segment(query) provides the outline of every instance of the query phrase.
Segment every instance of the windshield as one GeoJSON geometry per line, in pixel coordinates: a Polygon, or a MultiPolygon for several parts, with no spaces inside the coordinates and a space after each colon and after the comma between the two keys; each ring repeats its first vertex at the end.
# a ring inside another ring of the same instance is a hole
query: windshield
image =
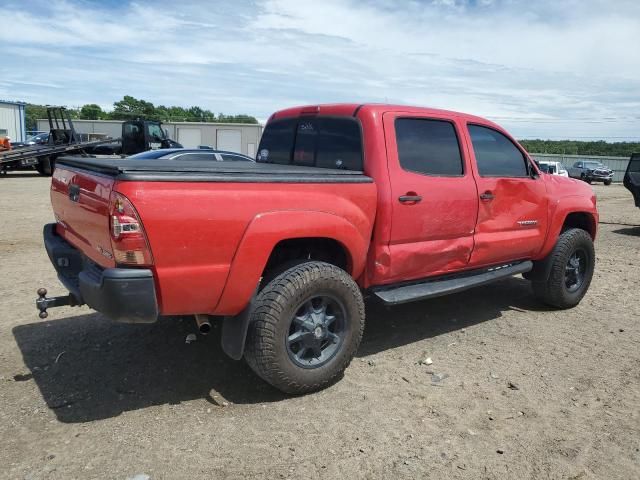
{"type": "Polygon", "coordinates": [[[160,141],[164,139],[164,133],[159,124],[148,124],[149,132],[149,136],[151,140],[160,141]]]}
{"type": "Polygon", "coordinates": [[[36,142],[44,140],[48,137],[48,133],[42,133],[29,137],[27,140],[27,142],[36,142]]]}
{"type": "Polygon", "coordinates": [[[260,163],[272,163],[288,165],[312,166],[321,168],[342,169],[358,171],[363,171],[363,161],[360,125],[356,119],[349,117],[302,117],[271,121],[266,127],[260,143],[256,160],[260,163]]]}
{"type": "Polygon", "coordinates": [[[555,163],[551,163],[541,162],[538,165],[541,171],[545,173],[549,173],[551,174],[555,173],[557,168],[555,163]]]}
{"type": "Polygon", "coordinates": [[[602,163],[596,162],[584,162],[585,168],[595,169],[596,168],[606,168],[602,163]]]}

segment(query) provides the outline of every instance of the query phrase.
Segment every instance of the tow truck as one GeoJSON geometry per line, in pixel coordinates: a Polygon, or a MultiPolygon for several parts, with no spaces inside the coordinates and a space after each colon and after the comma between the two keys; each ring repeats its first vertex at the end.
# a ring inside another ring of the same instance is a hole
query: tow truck
{"type": "Polygon", "coordinates": [[[37,145],[0,152],[0,172],[5,173],[10,170],[29,168],[35,168],[41,175],[51,176],[55,167],[56,159],[62,155],[78,155],[87,156],[100,154],[109,155],[130,155],[144,151],[159,148],[182,148],[180,144],[168,138],[167,132],[162,130],[162,122],[138,119],[122,122],[122,136],[116,139],[110,138],[91,141],[82,141],[80,134],[76,132],[72,119],[65,107],[48,106],[47,111],[47,117],[50,129],[48,143],[44,145],[37,145]]]}

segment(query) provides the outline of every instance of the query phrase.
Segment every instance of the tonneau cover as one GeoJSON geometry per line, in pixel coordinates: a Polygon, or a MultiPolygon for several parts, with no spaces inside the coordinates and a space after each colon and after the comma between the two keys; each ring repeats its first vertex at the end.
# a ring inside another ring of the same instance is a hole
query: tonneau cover
{"type": "Polygon", "coordinates": [[[353,171],[312,167],[238,161],[221,162],[217,161],[153,159],[137,159],[113,157],[90,157],[65,156],[57,158],[56,165],[86,170],[98,174],[109,176],[121,181],[167,181],[190,182],[238,182],[257,183],[261,182],[276,183],[369,183],[374,180],[360,172],[353,171]]]}

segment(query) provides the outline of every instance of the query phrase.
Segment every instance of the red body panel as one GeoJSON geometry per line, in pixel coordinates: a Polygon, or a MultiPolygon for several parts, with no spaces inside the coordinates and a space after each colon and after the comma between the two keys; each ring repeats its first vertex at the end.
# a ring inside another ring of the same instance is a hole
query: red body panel
{"type": "MultiPolygon", "coordinates": [[[[394,124],[397,118],[421,118],[452,121],[448,117],[435,114],[428,115],[411,112],[389,112],[384,115],[384,128],[387,147],[388,171],[391,187],[391,212],[392,218],[388,252],[390,263],[387,270],[377,279],[378,283],[390,283],[418,279],[464,269],[467,265],[474,247],[474,232],[478,211],[478,197],[469,159],[465,148],[461,149],[463,156],[464,174],[459,177],[432,176],[404,170],[399,163],[394,124]],[[397,199],[403,195],[417,195],[423,198],[418,203],[402,203],[397,199]]],[[[464,138],[457,124],[453,122],[459,138],[464,138]]]]}
{"type": "Polygon", "coordinates": [[[155,270],[162,312],[167,315],[197,313],[236,314],[244,307],[255,289],[272,248],[278,241],[286,238],[313,237],[332,238],[344,244],[355,254],[352,263],[356,276],[361,273],[375,213],[376,203],[375,185],[371,183],[357,184],[198,183],[166,182],[118,182],[114,188],[129,198],[136,208],[143,222],[155,261],[155,270]],[[216,309],[224,288],[225,293],[221,306],[216,309]],[[227,282],[232,263],[235,267],[227,282]]]}
{"type": "Polygon", "coordinates": [[[275,113],[271,119],[303,115],[357,116],[362,126],[365,172],[374,183],[258,183],[121,181],[59,166],[53,178],[51,196],[60,234],[104,268],[116,266],[109,257],[109,196],[112,189],[127,197],[138,212],[151,249],[160,310],[164,315],[201,313],[235,315],[246,306],[256,288],[270,254],[279,241],[298,238],[332,238],[348,251],[349,273],[364,287],[400,282],[515,260],[544,258],[553,247],[568,213],[587,212],[593,227],[590,232],[595,236],[598,217],[593,194],[587,184],[541,173],[537,178],[482,178],[478,173],[466,123],[481,124],[505,132],[485,119],[447,111],[402,106],[342,104],[292,108],[275,113]],[[403,170],[399,164],[393,121],[398,115],[452,121],[459,137],[465,173],[459,177],[432,177],[403,170]],[[400,204],[397,197],[409,193],[423,195],[422,203],[400,204]],[[69,184],[81,185],[79,202],[69,201],[69,184]],[[496,196],[491,202],[480,201],[479,194],[488,190],[496,196]]]}
{"type": "Polygon", "coordinates": [[[109,199],[113,184],[113,178],[94,175],[89,175],[85,173],[61,168],[54,171],[51,187],[51,201],[58,225],[57,230],[58,234],[80,249],[93,261],[104,267],[115,267],[115,261],[109,256],[112,252],[109,228],[109,199]],[[79,186],[77,201],[71,201],[69,194],[69,188],[71,184],[79,186]]]}

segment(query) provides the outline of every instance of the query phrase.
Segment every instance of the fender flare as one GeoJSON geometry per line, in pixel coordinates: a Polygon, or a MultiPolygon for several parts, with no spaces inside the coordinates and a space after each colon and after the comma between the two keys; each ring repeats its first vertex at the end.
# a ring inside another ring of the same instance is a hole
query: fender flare
{"type": "Polygon", "coordinates": [[[334,214],[320,211],[277,211],[259,214],[250,222],[239,244],[231,264],[224,289],[215,309],[215,315],[236,315],[246,307],[257,287],[268,260],[274,248],[280,241],[301,238],[327,238],[339,242],[346,250],[349,264],[348,273],[354,278],[358,278],[364,271],[369,241],[355,225],[344,218],[334,214]]]}
{"type": "Polygon", "coordinates": [[[575,195],[560,198],[550,209],[550,218],[553,219],[549,227],[546,240],[538,256],[534,261],[534,266],[532,270],[525,275],[525,278],[535,281],[546,281],[549,277],[551,269],[551,254],[561,233],[568,216],[573,213],[579,213],[587,215],[590,220],[591,228],[589,233],[594,241],[597,233],[598,218],[598,214],[593,202],[583,196],[575,195]]]}

